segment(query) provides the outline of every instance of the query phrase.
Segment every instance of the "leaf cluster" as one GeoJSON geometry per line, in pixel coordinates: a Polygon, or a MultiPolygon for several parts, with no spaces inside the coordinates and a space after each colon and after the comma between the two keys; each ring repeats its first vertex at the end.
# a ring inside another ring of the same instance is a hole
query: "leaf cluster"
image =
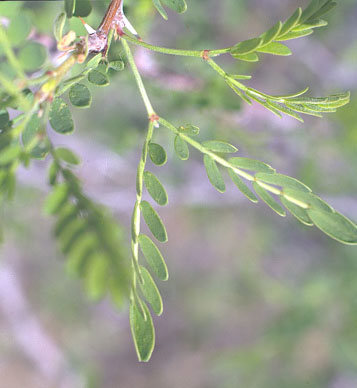
{"type": "MultiPolygon", "coordinates": [[[[303,122],[300,113],[321,117],[321,113],[330,113],[349,102],[349,92],[323,97],[306,97],[307,88],[294,94],[273,96],[241,83],[250,79],[249,75],[229,74],[211,58],[226,53],[241,61],[256,62],[263,53],[281,56],[291,55],[291,51],[283,42],[309,35],[317,28],[328,24],[320,18],[337,4],[331,0],[312,0],[305,10],[298,8],[294,14],[284,22],[279,22],[260,36],[224,49],[199,51],[170,49],[151,45],[123,33],[121,42],[126,58],[126,63],[120,58],[111,58],[110,51],[114,31],[107,37],[108,45],[103,52],[93,54],[88,47],[88,36],[79,37],[72,31],[66,31],[67,18],[88,15],[91,11],[90,1],[64,0],[64,10],[54,21],[54,33],[58,49],[68,55],[57,68],[47,64],[43,46],[27,40],[30,29],[25,15],[14,16],[8,28],[0,27],[0,56],[8,63],[8,71],[0,70],[0,194],[11,198],[15,187],[17,168],[21,165],[28,166],[33,159],[52,158],[47,177],[52,190],[45,203],[45,212],[55,217],[54,233],[62,252],[67,258],[66,265],[69,272],[82,280],[89,298],[97,300],[108,294],[118,306],[127,298],[130,302],[130,323],[135,346],[140,361],[149,361],[155,342],[155,331],[151,314],[162,315],[163,302],[155,280],[168,280],[168,270],[159,246],[168,240],[166,226],[155,207],[168,205],[168,195],[159,178],[148,169],[149,161],[158,166],[164,166],[167,160],[166,150],[154,140],[156,128],[160,126],[172,132],[174,150],[179,159],[186,161],[190,158],[191,147],[201,153],[208,179],[219,193],[226,192],[226,181],[222,171],[226,171],[234,185],[252,202],[262,201],[280,216],[285,216],[287,211],[305,225],[315,226],[332,238],[346,244],[357,244],[357,227],[354,223],[334,209],[303,183],[291,177],[281,174],[264,162],[234,155],[239,150],[234,145],[218,140],[198,141],[199,128],[191,124],[176,126],[158,115],[153,108],[128,43],[133,43],[161,53],[199,58],[209,65],[239,97],[251,105],[254,100],[281,118],[283,113],[303,122]],[[128,254],[125,249],[121,229],[108,212],[85,195],[74,171],[80,160],[70,149],[53,145],[49,137],[50,128],[60,134],[71,134],[75,127],[70,106],[83,109],[91,107],[92,99],[90,87],[104,87],[109,85],[115,73],[124,69],[125,64],[131,69],[148,114],[148,127],[137,169],[136,184],[136,196],[131,225],[131,268],[128,254]],[[152,236],[142,233],[142,220],[146,224],[152,236]],[[145,191],[152,200],[144,200],[145,191]]],[[[179,13],[186,11],[186,2],[182,0],[153,0],[153,4],[163,17],[167,18],[164,5],[179,13]]]]}

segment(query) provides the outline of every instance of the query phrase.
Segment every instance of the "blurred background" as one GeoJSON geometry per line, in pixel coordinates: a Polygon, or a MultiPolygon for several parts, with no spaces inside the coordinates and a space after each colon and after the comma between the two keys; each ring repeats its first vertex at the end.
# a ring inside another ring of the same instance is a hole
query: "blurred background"
{"type": "MultiPolygon", "coordinates": [[[[266,388],[356,388],[357,382],[357,248],[342,245],[322,234],[319,230],[301,225],[289,215],[283,220],[263,204],[252,204],[231,184],[224,195],[217,193],[207,180],[200,154],[192,151],[189,161],[183,163],[174,155],[172,135],[160,127],[156,132],[156,140],[165,145],[170,157],[164,168],[151,167],[168,189],[170,204],[160,212],[169,232],[169,242],[161,247],[169,268],[170,280],[159,285],[164,301],[164,315],[155,318],[156,346],[150,364],[138,364],[131,338],[127,308],[117,312],[107,300],[94,304],[87,300],[79,281],[66,275],[63,260],[51,235],[52,220],[42,215],[42,203],[49,189],[46,185],[46,162],[34,162],[30,169],[20,171],[16,199],[1,210],[5,231],[0,267],[0,387],[5,388],[94,387],[109,388],[229,388],[233,387],[266,388]]],[[[317,96],[352,90],[352,102],[335,113],[322,119],[305,117],[305,125],[287,117],[281,120],[256,104],[245,106],[214,72],[199,59],[170,57],[135,48],[135,57],[157,113],[177,125],[190,123],[201,127],[200,139],[221,139],[236,145],[244,156],[260,159],[270,164],[280,172],[300,179],[338,210],[357,221],[357,39],[357,5],[355,0],[343,0],[327,17],[329,26],[316,31],[312,36],[288,43],[295,55],[286,59],[265,55],[258,64],[248,64],[223,57],[217,61],[229,72],[254,75],[249,85],[271,94],[286,94],[311,86],[309,94],[317,96]]],[[[52,135],[57,145],[68,145],[83,158],[78,173],[91,197],[109,207],[126,229],[128,245],[130,218],[135,198],[135,172],[146,128],[146,115],[131,73],[127,70],[114,75],[109,88],[92,88],[93,102],[90,110],[72,109],[77,127],[73,136],[52,135]]],[[[126,14],[145,41],[168,47],[203,49],[225,47],[260,34],[279,20],[288,18],[297,6],[306,6],[307,0],[220,0],[188,1],[188,11],[181,16],[170,12],[167,23],[154,11],[150,0],[127,1],[126,14]]],[[[53,1],[24,1],[22,10],[33,20],[31,36],[53,50],[52,24],[64,4],[53,1]]],[[[93,1],[94,11],[86,20],[95,27],[100,23],[107,1],[93,1]]],[[[72,27],[83,34],[81,23],[73,20],[72,27]]],[[[0,17],[7,16],[3,2],[0,17]]]]}

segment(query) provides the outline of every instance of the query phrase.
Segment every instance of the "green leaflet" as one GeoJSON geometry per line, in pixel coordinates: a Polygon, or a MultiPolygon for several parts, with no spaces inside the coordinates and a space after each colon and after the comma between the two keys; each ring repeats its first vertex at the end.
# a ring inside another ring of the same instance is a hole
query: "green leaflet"
{"type": "Polygon", "coordinates": [[[271,100],[267,100],[267,104],[276,109],[294,118],[303,123],[304,121],[300,115],[299,115],[291,109],[283,105],[271,100]]]}
{"type": "Polygon", "coordinates": [[[80,160],[72,151],[67,148],[61,147],[55,149],[56,156],[63,161],[69,164],[75,165],[79,165],[80,164],[80,160]]]}
{"type": "Polygon", "coordinates": [[[19,62],[24,70],[29,71],[34,71],[41,67],[45,63],[47,56],[47,52],[46,48],[41,43],[29,41],[21,48],[18,54],[18,58],[19,62]]]}
{"type": "Polygon", "coordinates": [[[186,124],[185,126],[181,126],[178,128],[179,132],[185,134],[189,136],[196,136],[199,134],[200,130],[200,128],[194,125],[190,124],[186,124]]]}
{"type": "Polygon", "coordinates": [[[65,0],[65,5],[64,3],[65,9],[65,13],[66,11],[67,18],[71,18],[73,14],[76,4],[76,0],[65,0]]]}
{"type": "Polygon", "coordinates": [[[280,196],[280,200],[286,209],[295,217],[301,222],[306,225],[311,226],[313,225],[308,215],[306,210],[298,206],[293,203],[288,201],[287,199],[282,196],[280,196]]]}
{"type": "Polygon", "coordinates": [[[22,134],[22,141],[25,148],[29,151],[32,158],[39,159],[44,159],[48,153],[50,149],[50,145],[48,139],[44,134],[44,130],[42,121],[37,114],[33,114],[24,131],[22,134]]]}
{"type": "Polygon", "coordinates": [[[312,15],[312,18],[316,19],[319,18],[334,8],[337,4],[337,2],[330,0],[332,1],[327,1],[327,3],[323,6],[317,12],[312,15]]]}
{"type": "Polygon", "coordinates": [[[1,151],[0,156],[0,166],[3,166],[8,164],[19,158],[20,155],[22,151],[21,145],[15,144],[8,147],[1,151]]]}
{"type": "Polygon", "coordinates": [[[155,7],[162,17],[166,20],[168,20],[168,17],[166,12],[162,5],[160,0],[153,0],[153,3],[155,7]]]}
{"type": "Polygon", "coordinates": [[[120,311],[124,310],[123,309],[124,304],[126,300],[120,287],[117,282],[113,276],[111,276],[109,280],[109,283],[108,290],[110,294],[111,300],[116,308],[120,311]]]}
{"type": "Polygon", "coordinates": [[[274,55],[284,56],[288,56],[292,54],[291,50],[286,46],[278,42],[272,42],[267,45],[264,46],[257,49],[258,52],[261,52],[274,55]]]}
{"type": "Polygon", "coordinates": [[[226,188],[224,181],[216,163],[210,156],[205,154],[203,158],[205,167],[207,174],[208,177],[211,183],[216,189],[218,191],[222,193],[225,192],[226,188]]]}
{"type": "Polygon", "coordinates": [[[310,218],[315,225],[326,234],[334,239],[343,243],[353,245],[357,244],[357,229],[356,225],[340,213],[336,212],[327,212],[320,209],[308,209],[307,212],[310,218]]]}
{"type": "Polygon", "coordinates": [[[300,104],[309,104],[309,106],[313,105],[317,105],[317,109],[320,107],[331,109],[334,109],[346,105],[350,100],[350,92],[341,93],[336,95],[332,95],[325,97],[311,97],[299,96],[289,99],[289,102],[300,104]]]}
{"type": "Polygon", "coordinates": [[[254,194],[248,187],[241,179],[233,170],[229,168],[228,171],[229,174],[231,178],[234,183],[238,188],[248,199],[254,203],[256,203],[259,201],[258,200],[254,194]]]}
{"type": "Polygon", "coordinates": [[[61,235],[66,229],[69,224],[77,217],[79,211],[78,208],[71,203],[67,203],[65,206],[65,209],[61,211],[60,215],[55,225],[54,232],[54,236],[57,237],[61,235]]]}
{"type": "Polygon", "coordinates": [[[306,30],[302,31],[298,31],[296,32],[292,31],[279,38],[279,41],[284,41],[291,40],[307,36],[312,34],[313,32],[313,30],[306,30]]]}
{"type": "Polygon", "coordinates": [[[271,28],[266,32],[259,37],[262,39],[261,47],[267,45],[276,39],[280,32],[282,27],[282,22],[279,21],[271,28]]]}
{"type": "Polygon", "coordinates": [[[311,192],[311,189],[307,186],[301,182],[296,179],[282,174],[276,173],[272,174],[262,173],[257,173],[255,176],[257,180],[263,181],[263,182],[280,186],[284,189],[289,188],[295,190],[306,192],[311,192]]]}
{"type": "Polygon", "coordinates": [[[210,141],[206,141],[202,143],[203,146],[209,150],[213,152],[224,153],[234,153],[238,151],[238,149],[234,146],[226,142],[220,141],[212,140],[210,141]]]}
{"type": "Polygon", "coordinates": [[[167,160],[167,156],[166,152],[162,146],[158,144],[154,143],[150,143],[149,146],[149,156],[152,162],[157,165],[159,166],[163,166],[166,162],[167,160]]]}
{"type": "Polygon", "coordinates": [[[140,269],[143,280],[143,283],[140,283],[140,287],[143,294],[148,303],[150,304],[155,314],[159,316],[163,313],[163,305],[161,296],[159,291],[153,279],[150,274],[145,267],[141,266],[140,265],[140,269]]]}
{"type": "Polygon", "coordinates": [[[168,272],[166,264],[159,250],[152,240],[147,236],[141,233],[138,238],[139,244],[143,254],[151,268],[159,279],[164,281],[168,280],[168,272]]]}
{"type": "Polygon", "coordinates": [[[88,81],[93,84],[97,86],[103,87],[109,85],[109,80],[108,76],[100,71],[96,70],[91,70],[88,74],[88,81]]]}
{"type": "Polygon", "coordinates": [[[89,91],[88,87],[83,84],[77,83],[70,88],[69,93],[69,98],[72,104],[73,105],[77,107],[84,108],[88,108],[91,104],[92,99],[90,91],[89,91]]]}
{"type": "Polygon", "coordinates": [[[55,131],[62,134],[66,134],[71,133],[74,129],[74,125],[70,110],[65,102],[60,98],[55,98],[51,106],[49,117],[50,124],[55,131]]]}
{"type": "Polygon", "coordinates": [[[236,84],[235,84],[229,79],[226,80],[227,83],[238,96],[250,105],[252,104],[251,100],[244,94],[244,92],[239,89],[236,84]]]}
{"type": "Polygon", "coordinates": [[[62,39],[64,26],[65,26],[66,18],[66,14],[63,12],[57,16],[57,17],[54,23],[53,31],[56,41],[58,42],[62,39]]]}
{"type": "Polygon", "coordinates": [[[186,11],[187,9],[187,5],[185,1],[186,0],[161,0],[162,3],[167,6],[173,10],[178,13],[182,13],[186,11]]]}
{"type": "Polygon", "coordinates": [[[168,19],[167,13],[166,12],[162,4],[163,4],[172,9],[173,10],[178,13],[182,13],[186,11],[187,9],[187,5],[185,1],[186,0],[152,0],[155,7],[162,17],[166,20],[168,19]]]}
{"type": "Polygon", "coordinates": [[[249,54],[243,55],[235,54],[231,52],[231,55],[236,59],[248,62],[258,62],[259,60],[259,56],[255,53],[254,52],[249,54]]]}
{"type": "Polygon", "coordinates": [[[146,223],[152,233],[158,241],[162,242],[166,242],[168,238],[167,237],[167,233],[164,225],[160,217],[157,213],[147,201],[142,201],[140,205],[143,216],[146,223]]]}
{"type": "Polygon", "coordinates": [[[125,66],[123,61],[119,60],[115,60],[117,61],[110,61],[108,65],[109,65],[109,68],[113,70],[118,72],[123,70],[125,66]]]}
{"type": "Polygon", "coordinates": [[[310,109],[302,105],[299,104],[289,103],[287,100],[285,104],[286,106],[286,107],[296,112],[304,113],[305,114],[314,116],[322,118],[320,117],[322,117],[321,113],[316,112],[314,109],[310,109]]]}
{"type": "Polygon", "coordinates": [[[87,229],[86,220],[83,218],[75,218],[69,225],[64,232],[60,236],[60,247],[62,251],[65,255],[69,254],[75,247],[78,242],[86,233],[87,229]]]}
{"type": "Polygon", "coordinates": [[[105,256],[97,255],[90,258],[89,262],[87,263],[84,278],[84,284],[86,291],[88,297],[92,300],[96,301],[104,297],[108,289],[109,262],[105,256]]]}
{"type": "Polygon", "coordinates": [[[302,23],[304,22],[313,16],[321,7],[321,0],[312,0],[309,4],[305,9],[302,14],[300,22],[302,23]]]}
{"type": "Polygon", "coordinates": [[[26,39],[30,33],[31,29],[31,21],[26,12],[24,10],[12,19],[10,24],[7,30],[7,35],[12,46],[17,46],[26,41],[26,39]]]}
{"type": "Polygon", "coordinates": [[[155,175],[150,172],[146,171],[145,173],[144,171],[144,179],[145,185],[148,191],[151,196],[159,205],[163,206],[167,205],[168,201],[168,197],[165,189],[159,180],[155,175]]]}
{"type": "Polygon", "coordinates": [[[90,261],[91,257],[95,254],[96,243],[95,242],[95,236],[89,233],[86,233],[79,237],[75,245],[69,254],[66,261],[66,270],[69,275],[78,277],[82,276],[86,273],[87,265],[90,261]]]}
{"type": "Polygon", "coordinates": [[[253,186],[256,193],[267,205],[279,215],[283,217],[287,216],[286,215],[285,211],[283,209],[273,198],[269,193],[256,182],[253,182],[253,186]]]}
{"type": "Polygon", "coordinates": [[[46,199],[44,205],[44,212],[47,214],[55,214],[63,205],[67,200],[69,193],[69,189],[67,184],[66,183],[62,183],[62,184],[55,186],[53,191],[52,192],[46,199]]]}
{"type": "Polygon", "coordinates": [[[300,202],[303,204],[305,208],[310,207],[316,209],[320,209],[327,212],[334,212],[334,209],[328,204],[320,198],[314,194],[313,193],[294,190],[290,189],[291,188],[286,188],[283,192],[283,196],[288,200],[290,200],[290,202],[294,202],[291,200],[295,200],[300,202]]]}
{"type": "Polygon", "coordinates": [[[187,160],[189,157],[189,149],[187,144],[178,134],[175,138],[174,143],[174,148],[177,155],[181,160],[187,160]]]}
{"type": "Polygon", "coordinates": [[[312,29],[313,28],[317,28],[326,26],[328,24],[325,20],[319,19],[318,20],[310,21],[305,24],[302,24],[298,26],[293,29],[294,32],[298,32],[312,29]]]}
{"type": "Polygon", "coordinates": [[[48,181],[51,186],[55,185],[57,181],[59,170],[59,168],[57,164],[58,163],[52,162],[49,167],[48,172],[48,181]]]}
{"type": "Polygon", "coordinates": [[[131,330],[134,343],[137,354],[139,361],[147,362],[150,358],[154,348],[155,340],[155,332],[151,316],[149,310],[144,302],[142,302],[142,306],[144,310],[146,317],[146,321],[143,317],[135,303],[132,302],[130,306],[130,314],[129,312],[131,330]]]}
{"type": "Polygon", "coordinates": [[[279,37],[280,38],[290,31],[298,24],[302,14],[302,9],[300,8],[298,8],[289,19],[288,19],[284,22],[280,32],[279,37]]]}
{"type": "Polygon", "coordinates": [[[83,17],[87,17],[91,12],[92,10],[92,6],[90,2],[90,0],[77,0],[75,5],[75,9],[73,15],[79,17],[79,16],[83,17]]]}
{"type": "Polygon", "coordinates": [[[252,171],[268,173],[273,173],[276,171],[272,167],[267,164],[263,162],[243,157],[233,157],[235,158],[230,158],[229,161],[231,165],[238,168],[245,169],[252,171]]]}
{"type": "Polygon", "coordinates": [[[251,53],[255,51],[262,43],[262,39],[260,38],[254,38],[244,41],[243,41],[235,45],[230,51],[232,55],[246,55],[251,53]]]}

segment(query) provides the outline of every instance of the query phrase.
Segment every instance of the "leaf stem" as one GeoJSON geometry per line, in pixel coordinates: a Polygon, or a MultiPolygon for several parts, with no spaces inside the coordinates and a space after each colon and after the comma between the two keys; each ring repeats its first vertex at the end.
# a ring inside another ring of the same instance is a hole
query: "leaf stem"
{"type": "Polygon", "coordinates": [[[168,48],[158,46],[147,43],[137,39],[131,37],[127,35],[123,35],[122,38],[129,42],[148,49],[152,51],[166,54],[173,55],[189,57],[197,57],[201,58],[205,52],[209,57],[214,57],[223,54],[229,53],[232,47],[222,48],[224,49],[210,50],[184,50],[168,48]]]}
{"type": "Polygon", "coordinates": [[[135,62],[133,55],[129,46],[127,42],[123,39],[121,39],[121,41],[130,66],[134,75],[136,82],[143,100],[148,114],[149,119],[155,115],[156,115],[146,91],[145,87],[143,83],[142,79],[135,62]]]}

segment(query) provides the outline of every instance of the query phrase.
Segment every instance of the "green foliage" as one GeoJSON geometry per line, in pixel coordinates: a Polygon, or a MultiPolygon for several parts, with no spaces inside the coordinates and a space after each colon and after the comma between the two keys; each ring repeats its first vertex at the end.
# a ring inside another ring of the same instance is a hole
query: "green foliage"
{"type": "MultiPolygon", "coordinates": [[[[153,139],[157,127],[161,126],[171,131],[175,154],[183,161],[189,160],[191,147],[202,154],[207,176],[213,187],[222,194],[226,191],[225,170],[236,187],[254,204],[260,199],[281,217],[286,215],[284,208],[305,225],[315,226],[332,238],[345,244],[357,244],[357,226],[313,193],[309,187],[293,178],[276,172],[272,167],[261,161],[239,156],[229,157],[239,149],[225,141],[211,140],[201,142],[197,139],[200,129],[191,124],[177,126],[157,115],[151,103],[131,52],[129,42],[160,53],[200,58],[204,64],[209,65],[242,100],[249,104],[254,100],[279,117],[285,114],[303,122],[300,113],[320,117],[325,113],[331,113],[349,102],[349,92],[323,97],[306,97],[308,88],[294,94],[274,96],[257,90],[242,83],[251,79],[249,75],[229,74],[211,58],[227,53],[239,61],[258,62],[262,53],[284,56],[291,55],[291,50],[285,45],[286,41],[309,35],[317,28],[327,24],[321,17],[337,4],[331,0],[313,0],[304,11],[300,8],[284,22],[279,22],[258,37],[239,42],[231,47],[215,50],[180,50],[154,46],[132,37],[117,29],[118,20],[112,20],[103,46],[97,47],[98,41],[91,42],[95,38],[103,38],[102,30],[81,38],[72,31],[66,31],[66,22],[69,18],[90,15],[92,8],[89,1],[65,0],[63,12],[55,19],[53,29],[58,49],[68,54],[62,64],[49,70],[46,49],[38,42],[27,40],[32,25],[26,13],[8,13],[11,21],[7,28],[0,25],[0,59],[9,66],[0,69],[0,193],[5,198],[12,198],[15,188],[17,168],[21,165],[28,166],[33,159],[43,159],[48,155],[52,160],[47,174],[51,191],[44,205],[44,211],[55,218],[54,234],[65,257],[67,272],[82,280],[84,288],[91,299],[98,300],[108,294],[116,306],[126,299],[130,300],[130,324],[139,361],[148,361],[154,348],[155,332],[148,303],[155,315],[161,315],[163,310],[162,298],[153,276],[141,263],[140,250],[145,258],[149,269],[159,280],[167,281],[168,269],[159,248],[150,237],[142,233],[141,224],[142,218],[155,239],[162,244],[168,240],[166,228],[162,219],[149,201],[143,200],[144,190],[160,206],[168,205],[168,196],[163,184],[149,169],[149,160],[157,166],[164,166],[167,160],[166,150],[153,139]],[[89,108],[92,101],[90,86],[106,87],[112,80],[112,72],[124,70],[124,63],[121,58],[112,58],[110,54],[113,38],[120,39],[127,62],[132,71],[147,112],[148,126],[137,171],[136,196],[131,225],[131,264],[126,251],[121,229],[107,211],[86,196],[74,172],[81,159],[70,149],[53,145],[48,134],[47,122],[58,134],[71,134],[75,127],[70,108],[66,102],[67,97],[74,108],[89,108]],[[11,108],[16,114],[8,115],[11,108]]],[[[163,17],[167,18],[164,5],[179,13],[187,9],[185,0],[153,0],[153,4],[163,17]]],[[[130,30],[127,20],[119,19],[130,30]]],[[[122,18],[121,14],[106,17],[122,18]]]]}

